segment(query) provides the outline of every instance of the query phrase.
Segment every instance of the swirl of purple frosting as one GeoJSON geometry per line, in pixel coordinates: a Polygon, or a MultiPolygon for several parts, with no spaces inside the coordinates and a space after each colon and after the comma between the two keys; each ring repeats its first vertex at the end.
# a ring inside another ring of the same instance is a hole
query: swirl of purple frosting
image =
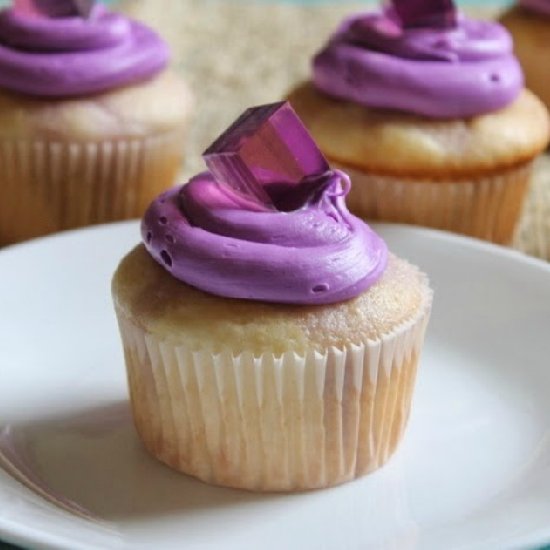
{"type": "Polygon", "coordinates": [[[19,12],[12,8],[0,11],[0,87],[13,91],[40,97],[66,97],[92,94],[127,85],[152,77],[167,65],[169,54],[167,45],[157,34],[144,25],[108,10],[97,4],[88,18],[74,17],[38,17],[19,12]]]}
{"type": "Polygon", "coordinates": [[[519,5],[529,10],[545,15],[550,15],[550,0],[520,0],[519,5]]]}
{"type": "Polygon", "coordinates": [[[436,118],[450,118],[474,116],[493,111],[506,106],[516,98],[523,86],[523,74],[513,51],[512,38],[502,26],[494,22],[472,20],[460,15],[452,27],[404,27],[391,8],[383,11],[355,15],[344,21],[325,47],[315,57],[313,63],[313,81],[318,89],[329,95],[374,108],[388,108],[436,118]]]}
{"type": "Polygon", "coordinates": [[[344,200],[346,190],[340,182],[350,183],[346,175],[336,170],[312,178],[305,187],[308,191],[296,205],[296,192],[290,202],[286,199],[279,200],[276,210],[271,210],[242,197],[224,185],[219,185],[208,171],[193,177],[187,185],[168,190],[152,203],[145,214],[142,224],[142,236],[147,249],[154,259],[179,280],[209,293],[225,297],[291,304],[324,304],[338,302],[355,297],[378,280],[387,265],[387,249],[385,243],[362,221],[349,213],[344,200]]]}

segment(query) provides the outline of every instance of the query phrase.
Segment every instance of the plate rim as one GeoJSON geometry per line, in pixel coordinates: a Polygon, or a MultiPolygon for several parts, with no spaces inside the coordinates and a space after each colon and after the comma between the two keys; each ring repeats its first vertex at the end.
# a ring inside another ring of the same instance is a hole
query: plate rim
{"type": "MultiPolygon", "coordinates": [[[[484,250],[490,253],[524,262],[534,266],[538,266],[550,272],[550,262],[528,254],[511,246],[498,244],[474,237],[451,232],[445,230],[408,224],[377,221],[362,220],[374,230],[390,231],[395,230],[411,232],[441,241],[448,241],[458,243],[470,248],[484,250]]],[[[77,237],[82,234],[100,233],[104,231],[124,229],[134,226],[136,230],[136,244],[141,242],[141,236],[139,230],[140,219],[136,218],[131,220],[116,221],[84,227],[64,230],[48,235],[36,237],[22,242],[6,245],[0,248],[0,258],[6,254],[17,253],[24,249],[42,245],[47,245],[51,242],[77,237]]]]}

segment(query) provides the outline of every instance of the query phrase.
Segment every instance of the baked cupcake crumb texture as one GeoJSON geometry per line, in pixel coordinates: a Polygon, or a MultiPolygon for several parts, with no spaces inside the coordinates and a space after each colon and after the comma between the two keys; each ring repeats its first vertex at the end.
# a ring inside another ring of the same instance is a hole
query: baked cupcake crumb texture
{"type": "Polygon", "coordinates": [[[368,109],[356,104],[336,100],[321,93],[310,83],[305,83],[292,91],[288,98],[331,162],[375,173],[442,180],[450,178],[467,179],[480,174],[490,174],[503,168],[511,168],[530,160],[546,147],[550,134],[550,124],[547,110],[531,92],[524,90],[516,100],[503,109],[468,119],[442,120],[427,119],[411,114],[396,111],[368,109]]]}
{"type": "Polygon", "coordinates": [[[131,319],[145,331],[167,342],[178,342],[191,350],[203,349],[207,346],[209,352],[218,353],[228,350],[235,355],[250,350],[255,356],[265,352],[282,353],[287,350],[303,353],[310,349],[321,350],[329,346],[340,347],[370,339],[377,339],[393,327],[404,322],[426,302],[427,281],[418,268],[390,254],[387,268],[379,281],[366,292],[350,300],[326,306],[298,306],[252,302],[244,300],[221,300],[217,297],[194,288],[166,274],[164,269],[152,261],[144,246],[140,244],[122,260],[113,282],[113,291],[122,314],[131,319]]]}

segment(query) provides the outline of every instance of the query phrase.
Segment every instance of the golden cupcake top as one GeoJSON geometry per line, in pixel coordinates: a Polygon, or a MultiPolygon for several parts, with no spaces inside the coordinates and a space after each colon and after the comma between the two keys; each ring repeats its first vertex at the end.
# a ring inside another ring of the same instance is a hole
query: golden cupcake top
{"type": "Polygon", "coordinates": [[[444,176],[466,177],[472,173],[489,172],[507,165],[513,166],[534,157],[546,147],[550,134],[548,112],[542,103],[528,90],[523,90],[514,102],[501,110],[465,119],[436,120],[396,111],[369,109],[357,104],[336,100],[316,90],[310,82],[295,89],[288,98],[330,161],[365,170],[388,174],[405,174],[413,176],[428,176],[440,173],[444,176]]]}

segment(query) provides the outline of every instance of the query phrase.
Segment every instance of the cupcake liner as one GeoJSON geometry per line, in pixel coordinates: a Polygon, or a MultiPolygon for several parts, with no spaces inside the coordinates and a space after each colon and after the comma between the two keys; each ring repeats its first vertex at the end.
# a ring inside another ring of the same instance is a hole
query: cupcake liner
{"type": "Polygon", "coordinates": [[[174,183],[182,158],[182,132],[171,132],[151,137],[94,142],[77,142],[19,141],[0,140],[0,246],[61,230],[141,216],[152,198],[174,183]]]}
{"type": "Polygon", "coordinates": [[[550,159],[540,157],[527,196],[524,209],[514,243],[515,247],[528,254],[550,261],[550,159]]]}
{"type": "Polygon", "coordinates": [[[454,180],[435,180],[368,173],[341,165],[337,166],[350,174],[352,186],[347,199],[348,208],[357,215],[372,220],[419,225],[456,232],[501,244],[510,244],[520,215],[525,194],[531,177],[533,161],[521,165],[477,178],[454,180]]]}
{"type": "Polygon", "coordinates": [[[431,294],[427,294],[421,308],[415,316],[378,340],[367,340],[340,348],[332,347],[321,353],[312,349],[302,354],[287,352],[278,356],[266,352],[257,357],[247,351],[236,356],[229,351],[217,353],[189,350],[183,345],[162,340],[146,332],[118,311],[118,318],[125,354],[134,420],[139,434],[150,453],[171,467],[210,483],[259,491],[286,491],[319,488],[341,483],[372,471],[384,464],[393,453],[402,435],[408,418],[418,361],[431,306],[431,294]]]}

